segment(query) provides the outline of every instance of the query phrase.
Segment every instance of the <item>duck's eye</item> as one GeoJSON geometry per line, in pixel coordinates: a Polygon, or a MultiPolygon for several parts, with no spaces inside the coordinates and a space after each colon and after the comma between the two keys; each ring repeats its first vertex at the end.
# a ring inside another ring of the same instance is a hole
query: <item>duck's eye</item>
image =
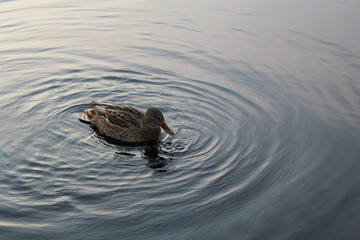
{"type": "Polygon", "coordinates": [[[163,121],[160,119],[162,118],[157,115],[153,116],[159,121],[163,121]]]}

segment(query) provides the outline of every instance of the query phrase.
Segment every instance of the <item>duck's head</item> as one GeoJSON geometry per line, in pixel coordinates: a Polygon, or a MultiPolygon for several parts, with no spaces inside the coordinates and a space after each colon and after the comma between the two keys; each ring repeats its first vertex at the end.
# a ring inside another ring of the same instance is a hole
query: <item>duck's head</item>
{"type": "Polygon", "coordinates": [[[164,119],[164,117],[162,113],[159,109],[152,107],[150,108],[148,108],[144,116],[144,123],[149,126],[155,127],[159,127],[163,128],[164,131],[170,135],[172,135],[174,134],[172,130],[169,128],[164,119]]]}

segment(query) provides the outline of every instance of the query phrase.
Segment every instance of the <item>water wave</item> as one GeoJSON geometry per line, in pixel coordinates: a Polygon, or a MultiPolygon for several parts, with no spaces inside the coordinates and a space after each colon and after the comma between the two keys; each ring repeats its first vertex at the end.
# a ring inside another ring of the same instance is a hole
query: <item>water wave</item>
{"type": "MultiPolygon", "coordinates": [[[[1,61],[0,118],[1,122],[0,157],[1,214],[0,229],[5,238],[52,238],[55,234],[64,239],[118,238],[130,236],[141,239],[198,238],[215,239],[241,237],[248,239],[280,238],[299,239],[314,238],[313,232],[327,226],[342,226],[343,222],[359,222],[359,217],[343,207],[348,204],[356,210],[359,177],[357,159],[359,155],[358,103],[359,91],[356,83],[359,67],[355,62],[358,58],[357,49],[350,51],[346,44],[354,35],[342,34],[348,38],[324,40],[337,24],[319,25],[319,31],[295,29],[287,25],[289,18],[282,12],[281,24],[277,24],[268,16],[273,12],[253,13],[251,9],[239,11],[224,4],[224,9],[196,5],[186,13],[168,5],[169,11],[146,4],[98,2],[91,6],[82,2],[70,4],[42,4],[24,3],[23,7],[3,0],[0,11],[1,61]],[[145,111],[149,107],[159,107],[176,135],[161,134],[157,142],[150,145],[129,145],[95,134],[91,127],[78,121],[80,111],[92,107],[88,103],[93,100],[113,104],[131,105],[145,111]],[[213,18],[198,16],[200,8],[213,18]]],[[[183,4],[177,3],[176,7],[183,8],[183,4]]]]}

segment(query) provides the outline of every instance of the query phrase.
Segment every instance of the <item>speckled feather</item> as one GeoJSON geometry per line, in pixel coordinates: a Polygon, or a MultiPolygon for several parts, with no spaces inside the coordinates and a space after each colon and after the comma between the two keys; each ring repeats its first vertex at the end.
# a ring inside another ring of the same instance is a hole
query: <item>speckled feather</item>
{"type": "Polygon", "coordinates": [[[142,142],[151,141],[155,139],[159,136],[161,132],[160,127],[155,127],[151,129],[138,128],[134,126],[126,127],[121,127],[111,123],[102,116],[96,116],[91,118],[91,124],[97,127],[101,133],[113,138],[121,141],[132,142],[142,142]]]}
{"type": "Polygon", "coordinates": [[[134,127],[140,128],[140,120],[143,118],[144,114],[143,112],[139,110],[129,106],[117,106],[117,108],[106,108],[106,114],[109,121],[111,123],[118,125],[118,126],[127,127],[136,126],[134,127]]]}

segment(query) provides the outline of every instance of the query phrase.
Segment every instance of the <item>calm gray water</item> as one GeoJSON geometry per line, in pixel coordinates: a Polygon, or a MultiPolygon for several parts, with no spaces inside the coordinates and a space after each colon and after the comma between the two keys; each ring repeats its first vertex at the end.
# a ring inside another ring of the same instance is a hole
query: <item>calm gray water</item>
{"type": "Polygon", "coordinates": [[[0,239],[328,239],[360,239],[360,3],[354,0],[334,1],[233,0],[165,1],[124,0],[120,1],[54,1],[0,1],[0,239]],[[160,107],[175,136],[162,134],[156,144],[145,146],[128,146],[94,134],[89,126],[78,121],[78,115],[93,100],[114,104],[126,104],[145,110],[151,106],[160,107]]]}

